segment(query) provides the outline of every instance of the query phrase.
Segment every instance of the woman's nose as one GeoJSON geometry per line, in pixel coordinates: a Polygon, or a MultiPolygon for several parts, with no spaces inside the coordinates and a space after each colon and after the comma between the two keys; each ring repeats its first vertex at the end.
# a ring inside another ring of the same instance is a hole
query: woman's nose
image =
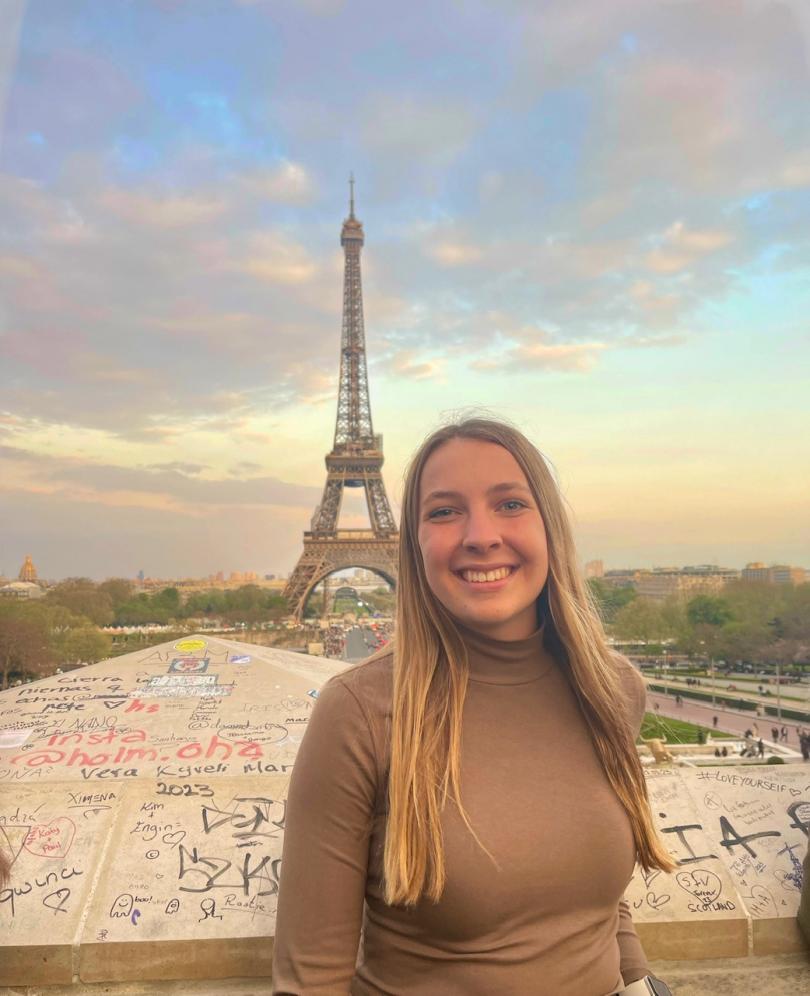
{"type": "Polygon", "coordinates": [[[500,545],[501,540],[499,531],[496,523],[488,512],[479,512],[471,511],[467,517],[463,543],[465,547],[473,549],[491,549],[500,545]]]}

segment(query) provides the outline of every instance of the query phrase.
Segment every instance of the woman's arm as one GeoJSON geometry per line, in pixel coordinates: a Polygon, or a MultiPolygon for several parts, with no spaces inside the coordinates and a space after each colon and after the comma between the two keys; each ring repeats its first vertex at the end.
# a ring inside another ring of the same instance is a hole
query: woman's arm
{"type": "MultiPolygon", "coordinates": [[[[649,971],[646,955],[636,933],[628,903],[623,898],[618,905],[619,921],[617,932],[617,940],[620,952],[620,969],[625,985],[644,977],[649,971]]],[[[646,708],[646,685],[639,671],[625,658],[620,658],[622,667],[620,673],[625,693],[628,716],[635,741],[639,735],[646,708]]]]}
{"type": "Polygon", "coordinates": [[[647,959],[640,941],[635,931],[628,903],[623,898],[619,903],[619,923],[617,931],[617,938],[620,954],[620,971],[625,985],[644,977],[649,971],[647,959]]]}
{"type": "Polygon", "coordinates": [[[288,795],[273,964],[272,993],[276,996],[307,996],[348,994],[356,963],[363,911],[369,844],[377,787],[377,767],[369,724],[357,698],[339,676],[322,687],[295,762],[288,795]]]}

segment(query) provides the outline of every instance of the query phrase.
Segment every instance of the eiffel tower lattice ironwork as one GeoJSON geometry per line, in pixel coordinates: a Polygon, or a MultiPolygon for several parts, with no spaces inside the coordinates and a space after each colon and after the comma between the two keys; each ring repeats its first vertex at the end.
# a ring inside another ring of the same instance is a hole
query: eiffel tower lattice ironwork
{"type": "Polygon", "coordinates": [[[354,181],[350,178],[350,212],[342,227],[341,238],[345,259],[340,374],[336,425],[333,449],[326,457],[327,478],[322,499],[312,518],[311,529],[304,533],[304,549],[284,591],[291,611],[300,620],[309,596],[317,584],[336,571],[349,567],[367,568],[379,574],[394,586],[397,578],[398,530],[390,508],[381,473],[383,461],[382,436],[374,434],[369,399],[363,314],[360,257],[364,239],[363,226],[354,213],[354,181]],[[337,529],[344,490],[348,488],[364,488],[370,524],[370,529],[337,529]]]}

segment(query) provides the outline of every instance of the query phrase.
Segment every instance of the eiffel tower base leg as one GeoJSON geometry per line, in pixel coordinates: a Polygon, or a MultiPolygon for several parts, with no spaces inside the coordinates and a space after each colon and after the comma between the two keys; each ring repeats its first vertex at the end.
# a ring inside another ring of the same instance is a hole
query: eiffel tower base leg
{"type": "Polygon", "coordinates": [[[284,592],[291,613],[299,622],[303,617],[304,609],[309,596],[318,583],[331,574],[347,568],[363,568],[376,572],[395,588],[397,581],[398,538],[376,538],[373,532],[362,530],[339,531],[335,537],[316,537],[309,533],[304,533],[304,550],[288,582],[284,592]]]}

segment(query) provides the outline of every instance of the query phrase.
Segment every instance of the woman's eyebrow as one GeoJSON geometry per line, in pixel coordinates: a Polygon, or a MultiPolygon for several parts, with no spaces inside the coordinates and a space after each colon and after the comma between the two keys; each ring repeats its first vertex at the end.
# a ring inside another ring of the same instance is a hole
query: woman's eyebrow
{"type": "MultiPolygon", "coordinates": [[[[493,485],[487,489],[487,494],[491,494],[519,490],[529,494],[531,493],[529,488],[524,484],[520,482],[504,482],[493,485]]],[[[460,492],[449,490],[436,490],[431,492],[422,500],[422,504],[435,500],[445,500],[456,499],[462,497],[460,492]]]]}
{"type": "Polygon", "coordinates": [[[423,504],[433,500],[439,500],[452,499],[461,497],[460,493],[455,491],[439,490],[435,490],[422,499],[423,504]]]}
{"type": "Polygon", "coordinates": [[[527,493],[531,493],[529,488],[524,484],[520,482],[503,482],[490,487],[487,492],[487,494],[519,490],[527,493]]]}

